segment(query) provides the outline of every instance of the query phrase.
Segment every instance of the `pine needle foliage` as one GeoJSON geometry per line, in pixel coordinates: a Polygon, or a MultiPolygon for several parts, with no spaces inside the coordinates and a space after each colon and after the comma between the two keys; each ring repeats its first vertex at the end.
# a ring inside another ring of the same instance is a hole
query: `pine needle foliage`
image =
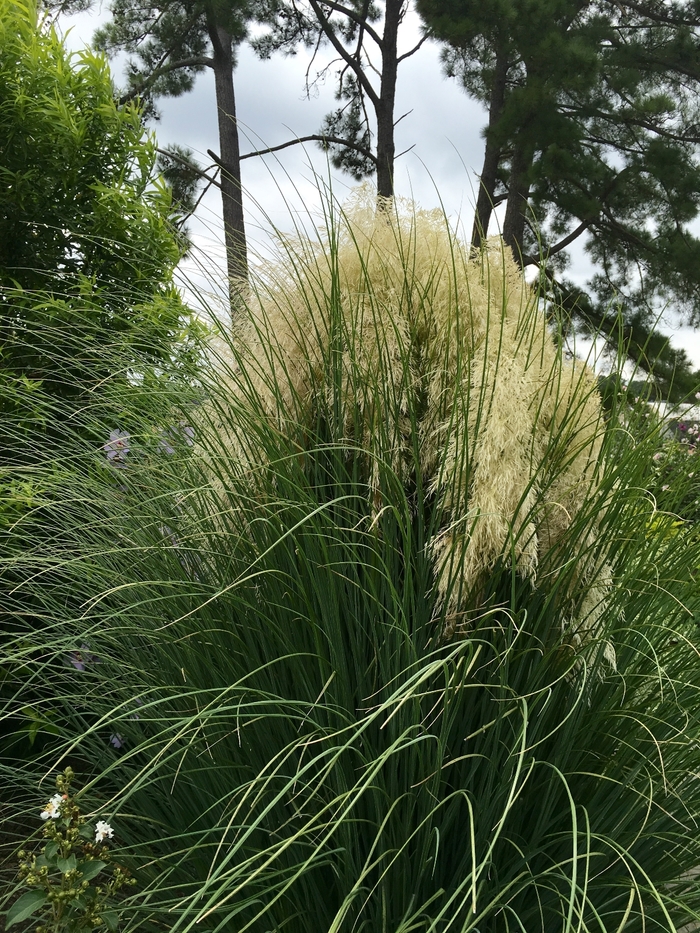
{"type": "Polygon", "coordinates": [[[140,456],[114,470],[76,441],[62,500],[50,506],[60,527],[53,542],[15,566],[14,620],[21,632],[6,653],[5,665],[23,665],[23,685],[5,706],[16,717],[31,689],[58,732],[29,763],[13,751],[0,766],[20,810],[48,772],[71,763],[90,806],[115,827],[115,845],[139,882],[122,904],[124,929],[304,933],[507,933],[679,931],[700,918],[699,753],[700,665],[694,621],[700,548],[692,527],[668,533],[645,488],[655,438],[637,438],[613,416],[604,424],[591,375],[581,364],[562,358],[529,290],[496,244],[471,260],[443,217],[400,207],[374,215],[361,196],[345,213],[329,201],[324,234],[280,239],[280,260],[263,268],[235,337],[222,333],[202,382],[205,401],[191,413],[197,444],[147,445],[149,425],[183,417],[168,397],[132,413],[130,437],[144,437],[140,456]],[[22,618],[27,599],[42,600],[40,623],[22,618]],[[82,649],[80,671],[70,661],[82,649]]]}

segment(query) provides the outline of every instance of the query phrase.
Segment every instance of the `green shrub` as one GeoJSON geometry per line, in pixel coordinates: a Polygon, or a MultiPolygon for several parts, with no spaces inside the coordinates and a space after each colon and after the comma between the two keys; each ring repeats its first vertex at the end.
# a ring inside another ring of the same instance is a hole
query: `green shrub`
{"type": "Polygon", "coordinates": [[[199,331],[174,284],[173,273],[185,246],[174,229],[171,193],[156,171],[156,143],[144,130],[137,104],[118,107],[106,58],[90,51],[70,55],[53,28],[39,16],[34,0],[1,0],[0,15],[0,239],[0,466],[16,466],[28,451],[38,448],[38,435],[60,453],[62,429],[54,420],[69,418],[110,381],[135,375],[155,377],[176,360],[186,369],[196,355],[199,331]],[[51,412],[53,399],[70,401],[72,406],[51,412]],[[122,370],[109,369],[118,355],[122,370]]]}

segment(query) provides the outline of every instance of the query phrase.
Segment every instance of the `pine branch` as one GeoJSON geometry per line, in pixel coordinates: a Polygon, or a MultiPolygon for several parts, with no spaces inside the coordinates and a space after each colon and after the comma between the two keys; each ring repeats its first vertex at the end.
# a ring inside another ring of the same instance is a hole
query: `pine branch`
{"type": "Polygon", "coordinates": [[[161,77],[174,71],[190,67],[212,67],[213,63],[213,59],[206,57],[194,57],[192,58],[179,60],[163,66],[157,69],[148,76],[147,79],[135,88],[120,97],[118,101],[119,106],[123,106],[127,103],[141,96],[161,77]]]}
{"type": "Polygon", "coordinates": [[[619,6],[629,8],[643,17],[661,25],[672,27],[676,27],[683,26],[693,28],[697,28],[698,24],[697,18],[686,19],[682,17],[670,17],[660,12],[664,8],[661,4],[654,3],[653,7],[641,3],[631,2],[631,0],[622,0],[619,6]]]}
{"type": "Polygon", "coordinates": [[[362,16],[355,11],[342,5],[334,0],[322,0],[323,5],[343,15],[357,25],[373,39],[380,49],[383,43],[383,40],[368,22],[366,17],[362,16]]]}
{"type": "MultiPolygon", "coordinates": [[[[376,165],[377,160],[375,155],[364,147],[342,138],[333,136],[318,134],[313,134],[295,139],[276,146],[244,154],[239,157],[241,161],[277,151],[299,144],[310,141],[316,141],[328,144],[332,144],[341,145],[347,148],[357,151],[376,165]]],[[[218,165],[222,165],[220,158],[211,150],[207,150],[207,153],[218,165]]]]}
{"type": "Polygon", "coordinates": [[[376,108],[379,104],[379,96],[367,77],[359,62],[355,58],[345,47],[339,39],[329,20],[325,15],[317,0],[308,0],[315,13],[323,33],[333,46],[339,55],[355,74],[359,83],[376,108]]]}
{"type": "MultiPolygon", "coordinates": [[[[213,177],[208,174],[206,170],[201,169],[193,163],[186,160],[179,156],[175,152],[157,147],[156,152],[179,163],[184,167],[194,172],[202,178],[206,179],[209,183],[221,189],[220,183],[213,177]]],[[[213,158],[215,158],[216,163],[220,166],[220,161],[211,153],[207,153],[213,158]]]]}

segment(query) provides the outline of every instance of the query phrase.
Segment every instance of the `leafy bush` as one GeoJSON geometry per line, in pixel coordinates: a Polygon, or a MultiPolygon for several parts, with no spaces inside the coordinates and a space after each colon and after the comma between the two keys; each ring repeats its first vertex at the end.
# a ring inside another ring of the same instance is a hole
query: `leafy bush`
{"type": "MultiPolygon", "coordinates": [[[[201,333],[174,285],[173,272],[184,248],[172,224],[172,199],[166,184],[156,175],[156,143],[145,133],[137,105],[117,106],[106,58],[90,51],[70,55],[53,29],[40,19],[33,0],[6,0],[0,7],[0,196],[0,413],[0,465],[16,465],[35,442],[26,443],[28,433],[40,432],[59,449],[61,431],[46,414],[53,398],[68,399],[78,411],[90,395],[115,378],[123,380],[139,364],[141,377],[156,378],[176,360],[184,367],[191,367],[201,333]],[[122,371],[109,369],[118,351],[122,371]]],[[[65,419],[73,413],[65,408],[59,414],[65,419]]]]}
{"type": "MultiPolygon", "coordinates": [[[[30,0],[8,0],[0,5],[0,222],[0,542],[2,553],[0,640],[18,632],[16,615],[38,632],[44,624],[43,596],[16,589],[31,554],[38,576],[61,528],[53,507],[63,501],[67,479],[74,475],[71,458],[87,445],[96,452],[143,396],[165,394],[195,369],[204,330],[183,303],[172,277],[184,247],[171,225],[171,194],[155,173],[155,143],[143,130],[137,105],[117,106],[106,59],[89,51],[72,56],[30,0]]],[[[16,726],[34,743],[51,724],[26,696],[25,710],[7,730],[17,738],[16,726]]],[[[4,667],[0,691],[6,697],[16,690],[15,674],[4,667]]]]}

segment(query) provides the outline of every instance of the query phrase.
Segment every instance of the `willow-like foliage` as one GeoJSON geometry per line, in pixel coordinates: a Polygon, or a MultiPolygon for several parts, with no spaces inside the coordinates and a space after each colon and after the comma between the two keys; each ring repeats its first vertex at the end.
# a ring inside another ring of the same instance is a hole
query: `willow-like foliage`
{"type": "Polygon", "coordinates": [[[280,261],[265,266],[235,336],[222,332],[191,408],[182,411],[170,392],[81,414],[129,434],[128,451],[89,450],[66,428],[67,467],[57,486],[16,529],[26,542],[7,604],[16,636],[6,644],[4,664],[17,688],[5,692],[6,750],[0,768],[18,826],[31,826],[52,790],[52,770],[72,764],[84,806],[115,827],[114,858],[133,869],[138,883],[122,903],[122,930],[320,933],[559,933],[677,931],[700,919],[699,752],[700,667],[694,623],[700,550],[693,527],[667,527],[645,490],[653,441],[602,417],[590,376],[581,364],[564,359],[527,288],[494,243],[479,261],[470,260],[443,217],[402,208],[374,219],[361,201],[345,213],[331,203],[323,236],[280,240],[280,261]],[[50,723],[28,755],[16,732],[27,707],[50,723]],[[40,519],[53,529],[32,547],[32,529],[40,519]]]}

